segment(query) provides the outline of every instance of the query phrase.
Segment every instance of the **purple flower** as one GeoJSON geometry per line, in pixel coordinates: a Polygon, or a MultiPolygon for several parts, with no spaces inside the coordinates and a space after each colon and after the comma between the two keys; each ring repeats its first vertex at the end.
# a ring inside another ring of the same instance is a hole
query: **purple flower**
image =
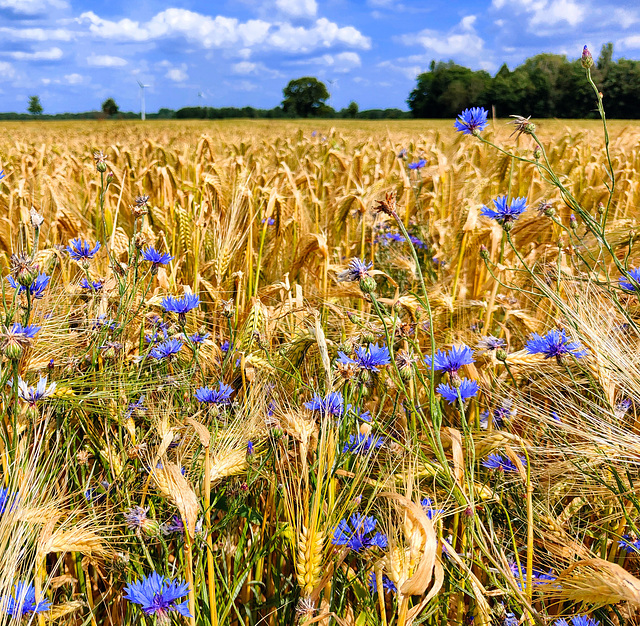
{"type": "Polygon", "coordinates": [[[142,253],[142,258],[147,261],[151,263],[154,268],[156,268],[161,265],[165,265],[175,258],[167,253],[162,253],[158,251],[151,247],[145,249],[142,253]]]}
{"type": "Polygon", "coordinates": [[[420,159],[419,161],[415,162],[409,163],[407,167],[411,170],[419,170],[426,166],[427,162],[425,159],[420,159]]]}
{"type": "Polygon", "coordinates": [[[233,392],[232,386],[226,385],[220,380],[218,389],[211,389],[207,387],[200,388],[195,390],[194,394],[197,400],[202,403],[221,405],[227,405],[231,404],[230,396],[233,392]]]}
{"type": "MultiPolygon", "coordinates": [[[[492,452],[482,463],[483,466],[489,469],[507,472],[517,472],[518,470],[515,464],[509,459],[501,455],[492,452]]],[[[519,457],[525,469],[527,465],[525,457],[519,457]]]]}
{"type": "MultiPolygon", "coordinates": [[[[382,579],[383,589],[385,593],[396,593],[397,589],[396,586],[390,578],[383,574],[382,579]]],[[[371,572],[369,579],[369,585],[372,594],[377,594],[377,580],[375,572],[371,572]]]]}
{"type": "Polygon", "coordinates": [[[421,505],[425,512],[425,513],[430,520],[433,520],[434,516],[444,514],[445,511],[442,509],[434,509],[433,504],[431,498],[428,497],[421,500],[421,505]]]}
{"type": "MultiPolygon", "coordinates": [[[[458,348],[454,346],[448,353],[442,350],[436,352],[434,361],[435,365],[434,370],[441,371],[451,374],[456,373],[461,367],[475,362],[473,358],[473,351],[464,344],[458,348]]],[[[425,362],[428,368],[431,369],[431,356],[425,356],[425,362]]]]}
{"type": "Polygon", "coordinates": [[[443,398],[449,402],[450,405],[458,402],[458,394],[463,402],[470,398],[475,396],[478,392],[478,383],[474,380],[463,378],[458,388],[448,384],[442,383],[436,388],[436,392],[443,396],[443,398]]]}
{"type": "Polygon", "coordinates": [[[100,280],[96,281],[91,281],[91,283],[86,279],[88,278],[84,278],[80,281],[79,286],[83,289],[89,291],[99,291],[104,287],[104,282],[100,280]]]}
{"type": "Polygon", "coordinates": [[[42,299],[45,290],[50,281],[50,276],[43,274],[39,274],[30,286],[26,287],[17,283],[10,275],[7,279],[11,288],[18,289],[18,293],[22,293],[26,291],[35,299],[42,299]]]}
{"type": "MultiPolygon", "coordinates": [[[[39,378],[39,381],[36,387],[31,387],[20,377],[18,377],[18,394],[21,399],[29,404],[30,407],[35,407],[37,402],[53,394],[56,388],[56,383],[54,382],[47,386],[47,376],[39,378]]],[[[9,380],[8,384],[13,387],[13,380],[9,380]]]]}
{"type": "Polygon", "coordinates": [[[369,276],[368,272],[373,266],[372,262],[368,262],[354,257],[350,262],[347,270],[339,273],[337,278],[339,282],[346,282],[344,281],[353,282],[358,281],[367,276],[369,276]]]}
{"type": "Polygon", "coordinates": [[[629,554],[632,553],[636,554],[640,553],[640,540],[634,540],[629,534],[624,534],[618,544],[618,546],[629,554]]]}
{"type": "Polygon", "coordinates": [[[570,354],[576,358],[583,358],[587,353],[579,343],[571,342],[563,329],[560,330],[552,329],[544,336],[534,333],[525,346],[526,351],[532,354],[543,354],[546,360],[555,357],[559,364],[563,356],[570,354]]]}
{"type": "MultiPolygon", "coordinates": [[[[570,623],[571,626],[599,626],[600,622],[593,619],[585,615],[577,615],[572,617],[570,623]]],[[[569,626],[569,623],[564,619],[559,619],[554,622],[552,626],[569,626]]]]}
{"type": "Polygon", "coordinates": [[[625,277],[621,277],[619,280],[619,285],[623,290],[632,292],[636,290],[636,287],[634,283],[640,285],[640,268],[632,269],[628,272],[633,282],[625,277]]]}
{"type": "Polygon", "coordinates": [[[92,249],[90,243],[79,238],[75,239],[72,239],[66,249],[68,252],[71,258],[77,261],[88,261],[94,258],[95,255],[101,247],[100,241],[96,242],[95,246],[92,249]]]}
{"type": "Polygon", "coordinates": [[[373,372],[379,372],[379,367],[385,366],[391,362],[389,349],[386,345],[379,346],[376,344],[370,344],[368,349],[361,346],[355,347],[355,360],[361,369],[373,372]]]}
{"type": "Polygon", "coordinates": [[[2,170],[0,170],[0,179],[1,181],[4,177],[5,179],[5,174],[4,169],[2,170]]]}
{"type": "Polygon", "coordinates": [[[506,344],[505,340],[490,335],[488,336],[482,336],[476,345],[476,349],[484,352],[488,352],[503,348],[506,344]]]}
{"type": "Polygon", "coordinates": [[[469,135],[476,134],[483,130],[488,124],[487,118],[488,114],[488,111],[480,107],[476,107],[469,109],[465,109],[454,123],[456,131],[469,135]]]}
{"type": "Polygon", "coordinates": [[[140,605],[145,614],[154,616],[163,621],[168,621],[170,612],[175,611],[186,617],[191,617],[188,608],[188,601],[186,600],[181,603],[175,601],[189,593],[188,583],[177,583],[167,579],[153,571],[147,578],[128,584],[125,588],[124,598],[132,602],[140,605]]]}
{"type": "Polygon", "coordinates": [[[501,196],[492,201],[496,210],[491,209],[484,204],[480,214],[491,219],[495,219],[501,225],[509,224],[517,220],[525,211],[527,207],[525,197],[520,197],[513,200],[509,205],[507,196],[501,196]]]}
{"type": "Polygon", "coordinates": [[[354,513],[348,522],[344,519],[340,521],[334,531],[332,542],[335,545],[345,545],[357,552],[373,547],[385,548],[387,545],[387,536],[379,532],[372,534],[376,527],[378,521],[373,517],[365,517],[359,513],[354,513]]]}
{"type": "Polygon", "coordinates": [[[21,618],[30,613],[38,613],[48,611],[50,607],[50,603],[46,599],[36,602],[34,585],[19,581],[14,585],[13,594],[7,598],[2,598],[6,603],[6,610],[9,615],[17,618],[21,618]]]}

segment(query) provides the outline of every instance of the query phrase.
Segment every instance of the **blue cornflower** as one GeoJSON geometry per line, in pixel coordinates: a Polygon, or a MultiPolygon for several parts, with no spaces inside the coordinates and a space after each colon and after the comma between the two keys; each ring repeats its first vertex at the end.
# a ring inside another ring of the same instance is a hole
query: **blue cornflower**
{"type": "Polygon", "coordinates": [[[2,515],[7,509],[11,511],[14,507],[18,498],[16,494],[12,493],[7,489],[0,489],[0,515],[2,515]]]}
{"type": "MultiPolygon", "coordinates": [[[[535,585],[551,581],[555,581],[557,577],[553,575],[551,570],[544,572],[540,570],[534,569],[532,571],[532,585],[535,585]]],[[[509,566],[512,573],[517,582],[518,587],[522,590],[522,585],[520,579],[520,569],[515,561],[510,561],[509,566]]],[[[523,574],[523,578],[527,578],[523,574]]]]}
{"type": "Polygon", "coordinates": [[[404,159],[406,156],[408,152],[409,151],[405,148],[402,148],[399,153],[396,155],[398,159],[404,159]]]}
{"type": "MultiPolygon", "coordinates": [[[[413,246],[417,249],[425,249],[427,248],[427,244],[420,239],[412,235],[411,234],[409,238],[413,246]]],[[[440,262],[442,266],[443,264],[444,266],[445,262],[440,262]]]]}
{"type": "Polygon", "coordinates": [[[488,352],[496,350],[500,348],[504,348],[506,344],[505,340],[497,337],[490,335],[488,336],[482,336],[476,345],[476,349],[484,352],[488,352]]]}
{"type": "Polygon", "coordinates": [[[38,613],[50,610],[50,603],[46,599],[36,602],[34,585],[19,581],[14,586],[13,594],[7,598],[3,599],[7,602],[6,610],[8,614],[14,617],[20,618],[30,613],[38,613]]]}
{"type": "Polygon", "coordinates": [[[275,225],[275,219],[270,217],[271,218],[263,218],[261,223],[265,224],[266,222],[267,226],[271,226],[275,225]]]}
{"type": "MultiPolygon", "coordinates": [[[[571,626],[599,626],[600,622],[593,619],[585,615],[577,615],[572,617],[570,623],[571,626]]],[[[564,619],[559,619],[554,622],[552,626],[569,626],[569,623],[564,619]]]]}
{"type": "Polygon", "coordinates": [[[8,276],[7,280],[12,288],[18,289],[18,293],[22,293],[26,291],[35,299],[41,299],[50,280],[50,276],[43,274],[39,274],[30,286],[26,287],[16,282],[12,276],[8,276]]]}
{"type": "Polygon", "coordinates": [[[2,180],[5,176],[5,174],[4,169],[2,170],[0,170],[0,180],[2,180]]]}
{"type": "MultiPolygon", "coordinates": [[[[505,420],[509,420],[516,416],[518,409],[513,407],[513,401],[509,398],[504,398],[500,406],[493,411],[492,423],[493,427],[499,429],[503,427],[505,420]]],[[[489,411],[484,411],[480,413],[480,426],[485,429],[488,428],[488,423],[489,411]]]]}
{"type": "Polygon", "coordinates": [[[436,388],[436,392],[443,396],[443,398],[449,402],[450,405],[458,402],[458,392],[463,402],[468,399],[475,396],[478,392],[478,383],[474,380],[463,378],[459,387],[456,388],[449,384],[442,383],[436,388]]]}
{"type": "Polygon", "coordinates": [[[624,550],[628,553],[640,553],[640,540],[633,540],[631,536],[627,534],[624,534],[618,544],[619,547],[624,550]]]}
{"type": "Polygon", "coordinates": [[[19,336],[25,339],[33,339],[38,332],[41,328],[40,326],[32,325],[23,326],[20,322],[15,322],[8,331],[8,335],[13,336],[19,336]]]}
{"type": "Polygon", "coordinates": [[[587,354],[580,344],[575,342],[571,342],[564,329],[559,330],[553,329],[543,336],[534,333],[525,346],[526,351],[532,354],[543,354],[546,360],[555,357],[560,364],[562,356],[570,354],[577,358],[581,358],[587,354]]]}
{"type": "MultiPolygon", "coordinates": [[[[36,387],[29,387],[25,381],[20,377],[18,377],[18,394],[21,399],[29,404],[30,407],[35,407],[37,402],[53,394],[56,388],[56,383],[54,382],[47,386],[47,376],[39,378],[39,381],[36,387]]],[[[13,380],[8,381],[9,386],[13,386],[13,380]]]]}
{"type": "Polygon", "coordinates": [[[255,447],[252,441],[248,441],[247,444],[247,455],[251,456],[252,455],[255,453],[255,447]]]}
{"type": "Polygon", "coordinates": [[[431,520],[437,515],[442,515],[445,511],[442,509],[434,509],[432,500],[428,497],[421,500],[421,505],[427,517],[431,520]]]}
{"type": "Polygon", "coordinates": [[[99,240],[92,249],[90,243],[77,238],[78,239],[72,239],[66,249],[68,252],[71,258],[77,261],[87,261],[92,259],[101,247],[99,240]]]}
{"type": "MultiPolygon", "coordinates": [[[[450,374],[456,373],[461,367],[475,362],[473,356],[473,350],[464,344],[458,348],[455,346],[448,352],[441,350],[435,353],[435,370],[446,372],[450,374]]],[[[425,356],[425,362],[428,368],[431,369],[431,356],[425,356]]]]}
{"type": "Polygon", "coordinates": [[[199,402],[211,404],[226,405],[231,404],[230,397],[234,390],[230,385],[227,385],[220,381],[218,390],[205,387],[195,390],[194,395],[199,402]]]}
{"type": "Polygon", "coordinates": [[[225,354],[231,349],[233,348],[233,345],[227,340],[226,340],[221,344],[220,348],[221,352],[225,354]]]}
{"type": "Polygon", "coordinates": [[[419,161],[410,163],[406,166],[411,170],[419,170],[426,166],[427,162],[425,159],[420,159],[419,161]]]}
{"type": "MultiPolygon", "coordinates": [[[[630,280],[625,277],[621,277],[619,280],[619,284],[622,289],[633,292],[637,289],[630,280]]],[[[638,283],[640,286],[640,268],[636,268],[629,270],[629,274],[635,283],[638,283]]]]}
{"type": "Polygon", "coordinates": [[[181,298],[176,298],[172,296],[165,297],[161,302],[161,306],[168,312],[172,312],[176,313],[180,316],[184,316],[189,311],[199,306],[199,297],[194,294],[186,294],[181,298]]]}
{"type": "Polygon", "coordinates": [[[384,444],[381,438],[371,435],[360,434],[355,435],[350,435],[348,442],[344,444],[342,452],[350,452],[364,455],[368,454],[373,450],[379,448],[384,444]]]}
{"type": "Polygon", "coordinates": [[[88,282],[87,278],[83,278],[78,285],[83,289],[90,291],[99,291],[104,287],[104,282],[100,280],[88,282]]]}
{"type": "Polygon", "coordinates": [[[488,124],[487,118],[488,114],[488,111],[481,107],[476,107],[469,109],[465,109],[454,123],[456,130],[465,134],[471,135],[483,130],[488,124]]]}
{"type": "Polygon", "coordinates": [[[484,204],[480,214],[491,219],[495,219],[501,225],[509,224],[517,220],[525,211],[527,207],[525,197],[521,197],[514,199],[509,205],[507,196],[501,196],[492,201],[496,210],[491,209],[484,204]]]}
{"type": "Polygon", "coordinates": [[[165,265],[171,261],[174,257],[167,253],[162,253],[158,251],[151,247],[144,249],[142,253],[142,258],[152,264],[152,266],[156,268],[161,265],[165,265]]]}
{"type": "Polygon", "coordinates": [[[336,416],[341,416],[344,409],[344,400],[342,395],[337,392],[330,392],[324,399],[320,395],[315,394],[312,399],[304,404],[305,408],[310,410],[319,412],[323,415],[330,414],[336,416]]]}
{"type": "Polygon", "coordinates": [[[150,356],[158,360],[165,359],[165,358],[170,359],[180,352],[183,346],[182,342],[174,338],[170,338],[155,346],[150,352],[150,356]]]}
{"type": "Polygon", "coordinates": [[[379,367],[389,364],[391,362],[389,349],[386,345],[379,346],[376,344],[370,344],[368,349],[361,346],[355,347],[355,360],[361,369],[373,372],[379,372],[379,367]]]}
{"type": "MultiPolygon", "coordinates": [[[[383,574],[382,577],[382,581],[383,589],[385,593],[396,593],[397,591],[396,585],[393,582],[389,577],[383,574]]],[[[377,594],[377,581],[376,577],[375,572],[371,571],[369,579],[369,585],[372,594],[377,594]]]]}
{"type": "Polygon", "coordinates": [[[357,552],[372,547],[386,548],[387,544],[387,537],[383,533],[377,532],[372,534],[376,527],[378,521],[373,517],[365,517],[360,513],[357,512],[353,514],[348,522],[344,519],[340,521],[334,531],[332,542],[335,545],[345,545],[357,552]]]}
{"type": "Polygon", "coordinates": [[[354,257],[350,262],[347,270],[339,273],[337,278],[340,283],[345,281],[352,282],[358,281],[370,275],[367,273],[373,266],[372,262],[368,262],[354,257]]]}
{"type": "Polygon", "coordinates": [[[192,343],[197,344],[201,344],[211,335],[208,333],[203,333],[197,332],[190,336],[189,335],[189,339],[192,343]]]}
{"type": "Polygon", "coordinates": [[[189,593],[189,587],[187,583],[179,583],[166,579],[156,572],[154,572],[147,577],[126,586],[124,598],[132,602],[140,605],[145,614],[154,616],[163,621],[168,621],[168,615],[172,610],[186,617],[192,617],[189,612],[187,599],[179,604],[175,601],[189,593]]]}
{"type": "MultiPolygon", "coordinates": [[[[498,470],[508,472],[517,472],[518,470],[515,464],[509,459],[499,454],[491,453],[482,463],[483,466],[489,469],[498,470]]],[[[519,456],[520,460],[526,469],[526,458],[519,456]]]]}

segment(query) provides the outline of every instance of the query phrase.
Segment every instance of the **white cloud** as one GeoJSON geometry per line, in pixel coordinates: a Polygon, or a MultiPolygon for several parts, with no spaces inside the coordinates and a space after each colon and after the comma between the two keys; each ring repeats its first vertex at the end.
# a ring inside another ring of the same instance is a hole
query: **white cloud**
{"type": "Polygon", "coordinates": [[[115,56],[103,55],[99,55],[91,54],[87,59],[88,65],[96,67],[121,67],[127,65],[128,61],[120,57],[115,56]]]}
{"type": "Polygon", "coordinates": [[[633,49],[640,49],[640,35],[633,35],[620,39],[615,44],[624,50],[633,49]]]}
{"type": "Polygon", "coordinates": [[[455,56],[477,58],[483,52],[484,41],[475,31],[473,27],[475,16],[467,16],[462,18],[461,22],[447,33],[426,29],[416,34],[403,35],[399,38],[404,44],[409,46],[420,45],[426,50],[443,57],[451,58],[455,56]]]}
{"type": "Polygon", "coordinates": [[[175,82],[184,82],[189,79],[187,72],[186,73],[187,68],[186,64],[182,64],[179,68],[177,67],[170,68],[165,75],[165,77],[175,82]]]}
{"type": "Polygon", "coordinates": [[[69,41],[74,37],[71,31],[63,29],[50,29],[50,30],[39,28],[20,28],[0,27],[0,34],[3,39],[15,39],[37,41],[51,41],[55,40],[62,41],[69,41]]]}
{"type": "Polygon", "coordinates": [[[294,17],[314,17],[317,12],[317,4],[316,0],[276,0],[276,6],[283,12],[294,17]]]}
{"type": "Polygon", "coordinates": [[[16,13],[31,15],[42,13],[51,9],[52,8],[63,9],[69,6],[65,0],[0,0],[0,8],[9,9],[16,13]]]}
{"type": "Polygon", "coordinates": [[[77,73],[71,73],[73,74],[68,74],[64,76],[64,80],[67,84],[72,85],[80,84],[84,82],[84,77],[81,75],[77,73]]]}
{"type": "Polygon", "coordinates": [[[529,27],[532,31],[536,27],[552,27],[564,22],[574,27],[583,22],[586,16],[584,3],[577,0],[492,0],[492,7],[499,10],[506,7],[512,11],[529,14],[529,27]]]}
{"type": "Polygon", "coordinates": [[[384,61],[378,64],[379,67],[398,73],[410,80],[413,80],[421,73],[425,70],[420,65],[406,64],[400,62],[384,61]]]}
{"type": "Polygon", "coordinates": [[[236,74],[240,74],[242,75],[255,73],[258,67],[258,63],[255,63],[247,61],[243,61],[232,65],[232,72],[236,74]]]}
{"type": "Polygon", "coordinates": [[[292,65],[316,65],[331,68],[334,72],[345,73],[361,66],[361,60],[359,55],[354,52],[344,52],[336,54],[325,54],[319,57],[315,57],[290,63],[292,65]]]}
{"type": "Polygon", "coordinates": [[[11,53],[11,57],[17,60],[32,61],[44,61],[57,60],[63,58],[63,53],[61,49],[57,47],[52,47],[52,48],[29,53],[20,51],[14,52],[11,53]]]}
{"type": "Polygon", "coordinates": [[[250,20],[242,23],[238,19],[221,16],[212,17],[183,9],[171,8],[157,14],[149,21],[145,23],[124,19],[117,22],[103,19],[92,12],[83,12],[77,22],[88,24],[91,34],[106,39],[143,42],[170,37],[182,37],[205,48],[245,48],[259,47],[295,53],[307,52],[320,48],[328,48],[335,45],[343,45],[354,48],[369,49],[371,45],[370,39],[351,26],[341,27],[325,18],[318,19],[310,27],[294,26],[287,22],[271,23],[261,20],[250,20]]]}
{"type": "Polygon", "coordinates": [[[15,71],[11,63],[3,61],[0,61],[0,81],[11,80],[15,75],[15,71]]]}

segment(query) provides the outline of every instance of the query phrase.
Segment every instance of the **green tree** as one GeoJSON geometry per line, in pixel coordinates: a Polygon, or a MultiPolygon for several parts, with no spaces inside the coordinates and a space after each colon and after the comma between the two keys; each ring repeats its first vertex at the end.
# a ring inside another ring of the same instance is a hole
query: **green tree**
{"type": "Polygon", "coordinates": [[[41,115],[43,112],[43,108],[39,96],[35,95],[29,97],[28,112],[33,115],[41,115]]]}
{"type": "Polygon", "coordinates": [[[102,104],[102,111],[105,115],[110,116],[116,115],[120,111],[118,106],[113,98],[107,98],[102,104]]]}
{"type": "Polygon", "coordinates": [[[354,119],[358,117],[359,110],[359,106],[355,101],[351,101],[348,106],[340,111],[340,117],[351,119],[354,119]]]}
{"type": "Polygon", "coordinates": [[[324,83],[313,77],[303,77],[290,81],[283,91],[284,98],[282,105],[287,114],[299,117],[304,117],[317,116],[329,110],[325,102],[329,97],[329,93],[324,83]]]}

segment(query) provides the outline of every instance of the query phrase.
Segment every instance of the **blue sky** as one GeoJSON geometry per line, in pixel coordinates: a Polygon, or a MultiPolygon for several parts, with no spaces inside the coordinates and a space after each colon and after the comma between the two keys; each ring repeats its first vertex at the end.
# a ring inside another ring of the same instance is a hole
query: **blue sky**
{"type": "Polygon", "coordinates": [[[197,105],[274,107],[282,101],[282,88],[290,79],[312,74],[326,82],[332,95],[330,104],[339,109],[355,99],[361,108],[407,107],[405,102],[419,72],[427,70],[431,60],[453,60],[474,68],[495,72],[504,61],[511,67],[539,52],[561,53],[577,59],[585,42],[596,56],[603,42],[614,41],[615,57],[640,58],[640,9],[635,1],[581,0],[223,0],[202,1],[110,0],[101,3],[84,0],[0,0],[0,111],[25,111],[29,94],[38,94],[47,113],[98,109],[105,98],[114,97],[122,110],[140,110],[138,80],[149,86],[146,95],[146,111],[197,105]]]}

